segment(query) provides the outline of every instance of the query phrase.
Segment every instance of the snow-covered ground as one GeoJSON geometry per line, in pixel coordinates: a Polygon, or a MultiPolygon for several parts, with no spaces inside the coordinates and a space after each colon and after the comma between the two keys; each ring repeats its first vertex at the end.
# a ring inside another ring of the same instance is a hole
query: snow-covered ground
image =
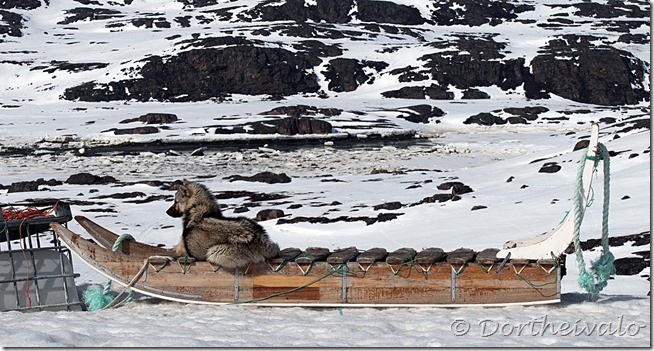
{"type": "MultiPolygon", "coordinates": [[[[113,32],[94,21],[76,23],[77,31],[52,26],[71,3],[62,0],[30,13],[31,21],[23,38],[0,42],[6,62],[0,63],[2,115],[0,119],[0,151],[36,147],[36,154],[2,156],[0,164],[0,185],[43,178],[64,182],[70,175],[83,172],[116,178],[118,182],[104,185],[42,185],[37,192],[0,193],[0,204],[15,203],[53,197],[71,202],[73,214],[82,214],[121,234],[127,232],[143,243],[175,245],[181,232],[181,221],[165,216],[173,193],[149,181],[169,182],[185,178],[202,182],[217,194],[233,191],[286,195],[284,199],[261,201],[244,213],[234,211],[250,201],[245,197],[221,199],[225,214],[254,217],[260,209],[282,209],[288,217],[376,216],[381,212],[403,213],[394,220],[368,225],[362,222],[276,224],[276,219],[261,223],[281,247],[384,247],[391,251],[402,246],[483,249],[543,233],[558,224],[569,209],[581,150],[572,151],[575,144],[590,134],[590,122],[602,119],[600,141],[616,154],[611,159],[610,237],[649,232],[651,224],[651,136],[649,128],[622,131],[639,119],[650,118],[650,103],[616,107],[595,106],[562,99],[528,100],[518,92],[484,87],[491,100],[424,101],[381,98],[380,93],[399,84],[385,75],[351,93],[330,93],[327,99],[310,96],[291,96],[282,101],[270,101],[260,96],[232,96],[231,101],[190,103],[134,102],[85,103],[58,99],[64,88],[92,79],[120,79],[147,54],[170,54],[180,49],[170,43],[171,31],[149,30],[128,25],[124,31],[113,32]],[[258,114],[276,107],[302,105],[343,109],[341,117],[328,119],[339,133],[359,133],[362,125],[367,133],[388,133],[411,130],[423,137],[398,143],[339,143],[288,148],[273,143],[261,148],[210,148],[201,156],[162,150],[84,156],[77,152],[51,152],[64,142],[79,149],[128,141],[201,141],[246,137],[212,134],[208,126],[239,124],[263,118],[258,114]],[[471,115],[514,107],[547,107],[538,120],[526,125],[479,126],[462,124],[471,115]],[[118,127],[120,121],[151,112],[176,113],[181,119],[155,135],[117,136],[107,130],[118,127]],[[416,124],[396,117],[399,109],[422,103],[434,104],[447,113],[438,123],[416,124]],[[106,71],[58,72],[54,75],[33,67],[54,60],[111,62],[106,71]],[[460,181],[474,189],[457,200],[408,206],[443,191],[436,187],[445,181],[460,181]],[[227,180],[230,175],[252,175],[265,171],[288,174],[293,181],[281,185],[227,180]],[[373,206],[398,200],[403,206],[395,211],[373,210],[373,206]],[[538,172],[549,161],[562,167],[557,173],[538,172]],[[110,195],[137,193],[133,199],[110,195]],[[8,61],[32,61],[21,65],[8,61]]],[[[555,305],[537,306],[389,309],[324,309],[186,305],[139,296],[125,307],[95,312],[0,312],[0,347],[310,347],[413,347],[568,346],[579,347],[651,347],[650,267],[632,276],[615,276],[596,301],[589,301],[577,284],[578,268],[570,254],[562,284],[562,303],[555,305]]],[[[451,32],[498,33],[500,38],[514,38],[505,53],[530,61],[552,31],[509,21],[498,26],[454,26],[425,32],[426,39],[440,38],[451,32]]],[[[369,42],[342,42],[351,53],[364,52],[378,59],[391,57],[398,68],[410,64],[426,52],[413,42],[399,54],[384,54],[369,42]]],[[[595,200],[583,220],[581,240],[601,237],[603,174],[594,177],[595,200]]],[[[123,9],[132,15],[155,10],[172,17],[184,13],[180,3],[163,4],[150,0],[123,9]]],[[[105,278],[74,257],[79,293],[92,284],[104,284],[105,278]]],[[[605,30],[589,19],[573,32],[615,38],[621,34],[605,30]]],[[[649,251],[651,247],[628,244],[610,248],[617,258],[640,257],[633,252],[649,251]]],[[[215,22],[210,29],[252,37],[242,23],[215,22]]],[[[536,11],[521,14],[523,21],[544,21],[553,9],[538,1],[536,11]]],[[[645,45],[622,46],[647,63],[650,55],[645,45]]],[[[586,263],[599,256],[598,249],[585,252],[586,263]]],[[[174,29],[186,38],[199,28],[174,29]]],[[[71,221],[69,228],[81,234],[83,228],[71,221]]],[[[381,45],[392,36],[380,36],[381,45]]]]}
{"type": "MultiPolygon", "coordinates": [[[[68,175],[84,171],[117,177],[120,181],[197,179],[218,193],[233,190],[286,194],[288,203],[281,205],[265,203],[260,208],[280,208],[292,217],[303,216],[377,215],[371,206],[395,200],[407,205],[439,192],[435,187],[443,181],[457,179],[475,189],[458,201],[401,208],[397,220],[367,226],[362,222],[323,224],[275,224],[275,219],[262,224],[282,247],[326,246],[332,249],[354,245],[362,249],[378,246],[389,248],[438,246],[450,250],[463,246],[479,250],[489,247],[500,247],[507,240],[528,237],[552,228],[562,219],[569,207],[580,151],[571,152],[575,138],[553,131],[530,130],[519,133],[508,131],[446,134],[429,142],[407,146],[371,146],[350,148],[320,147],[275,151],[275,148],[206,152],[205,156],[146,154],[131,156],[100,156],[48,155],[7,159],[0,183],[6,184],[13,180],[39,178],[64,180],[68,175]],[[287,173],[293,180],[286,184],[232,182],[222,178],[235,174],[250,175],[264,170],[287,173]],[[557,162],[564,167],[556,174],[537,173],[542,164],[530,161],[552,156],[547,162],[557,162]],[[371,174],[376,169],[403,172],[371,174]],[[486,209],[471,211],[474,205],[486,205],[486,209]],[[299,209],[287,209],[292,204],[303,204],[299,209]],[[338,200],[339,206],[321,206],[338,200]],[[341,182],[322,182],[326,179],[337,179],[341,182]],[[214,178],[197,178],[208,173],[214,178]],[[406,189],[418,183],[422,187],[406,189]]],[[[450,346],[647,346],[650,342],[650,307],[648,269],[635,276],[615,276],[597,301],[588,301],[576,282],[578,272],[572,255],[567,261],[567,274],[562,281],[562,304],[547,306],[491,308],[342,309],[260,308],[248,306],[194,306],[154,300],[142,297],[122,308],[98,312],[3,312],[3,346],[76,346],[80,347],[195,346],[450,346]]],[[[140,191],[148,196],[173,193],[145,184],[84,186],[63,184],[47,192],[3,194],[6,203],[46,197],[98,202],[89,206],[73,206],[73,213],[83,214],[120,233],[130,233],[140,241],[173,245],[181,231],[180,222],[164,215],[170,202],[160,200],[137,205],[118,199],[93,200],[95,196],[140,191]],[[116,212],[93,212],[93,209],[110,209],[116,212]]],[[[618,139],[600,138],[610,150],[631,150],[612,158],[611,236],[640,233],[649,229],[649,156],[643,153],[649,145],[649,132],[637,132],[618,139]],[[635,151],[642,156],[628,158],[635,151]]],[[[601,173],[595,178],[596,204],[588,209],[582,229],[582,241],[601,235],[601,173]]],[[[74,267],[82,275],[76,281],[81,292],[90,284],[103,284],[105,279],[75,257],[74,267]]],[[[628,257],[649,247],[612,247],[615,257],[628,257]]],[[[221,200],[229,215],[244,202],[243,198],[221,200]]],[[[71,230],[84,233],[77,223],[70,222],[71,230]]],[[[597,252],[586,252],[586,262],[597,256],[597,252]]],[[[257,206],[243,215],[255,216],[257,206]]]]}

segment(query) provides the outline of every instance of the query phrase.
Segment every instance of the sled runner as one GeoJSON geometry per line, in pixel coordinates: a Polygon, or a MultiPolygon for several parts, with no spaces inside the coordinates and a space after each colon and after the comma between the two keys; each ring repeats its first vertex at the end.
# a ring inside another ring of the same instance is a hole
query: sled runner
{"type": "MultiPolygon", "coordinates": [[[[94,269],[118,284],[149,296],[180,302],[206,304],[252,304],[268,306],[350,306],[373,307],[430,306],[458,306],[473,305],[496,306],[556,303],[560,301],[561,278],[565,273],[565,250],[573,240],[573,233],[586,207],[576,204],[563,222],[548,232],[529,239],[507,242],[502,249],[490,248],[478,252],[471,249],[461,248],[448,252],[436,247],[427,248],[420,251],[410,248],[401,248],[391,252],[381,247],[362,250],[352,247],[331,251],[325,248],[311,247],[305,249],[289,248],[281,250],[278,256],[263,263],[254,264],[244,269],[231,270],[187,257],[174,258],[171,250],[142,243],[118,235],[85,217],[76,215],[77,222],[86,230],[93,240],[86,239],[57,223],[51,223],[52,228],[66,246],[94,269]]],[[[598,126],[593,124],[588,150],[583,161],[585,167],[573,200],[585,205],[589,194],[592,173],[598,156],[598,126]]]]}

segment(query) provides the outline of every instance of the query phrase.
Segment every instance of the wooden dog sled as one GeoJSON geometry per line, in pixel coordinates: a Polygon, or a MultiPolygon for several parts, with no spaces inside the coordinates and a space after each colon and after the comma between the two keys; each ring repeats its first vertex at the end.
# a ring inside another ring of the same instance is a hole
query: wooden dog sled
{"type": "MultiPolygon", "coordinates": [[[[189,258],[173,259],[170,249],[156,247],[130,240],[119,241],[119,236],[85,217],[74,217],[94,241],[88,240],[57,223],[51,223],[52,228],[66,246],[90,266],[114,282],[146,295],[179,302],[206,304],[252,304],[268,306],[349,306],[372,307],[433,306],[451,307],[470,305],[496,306],[558,303],[560,299],[561,278],[565,273],[565,250],[573,239],[574,217],[583,216],[584,206],[576,206],[561,224],[544,234],[524,240],[507,242],[503,249],[488,249],[477,252],[463,247],[448,253],[439,248],[428,248],[418,252],[410,247],[389,252],[379,247],[361,251],[353,247],[334,251],[323,248],[310,247],[304,250],[289,248],[282,250],[278,256],[263,263],[252,265],[244,270],[229,270],[189,258]]],[[[583,172],[583,183],[573,200],[586,204],[598,149],[598,126],[594,123],[583,172]]]]}

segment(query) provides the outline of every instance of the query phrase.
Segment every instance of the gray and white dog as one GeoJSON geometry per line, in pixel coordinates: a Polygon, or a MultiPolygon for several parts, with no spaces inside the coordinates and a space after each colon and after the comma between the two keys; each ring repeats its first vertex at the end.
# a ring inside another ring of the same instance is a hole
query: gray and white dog
{"type": "Polygon", "coordinates": [[[182,184],[176,193],[173,205],[165,212],[172,217],[181,217],[183,221],[183,232],[179,242],[174,248],[175,254],[179,256],[188,255],[200,261],[207,261],[225,268],[244,268],[251,264],[262,262],[277,255],[280,247],[270,239],[264,228],[254,221],[245,217],[239,217],[231,218],[223,216],[216,198],[204,185],[184,179],[182,184]]]}

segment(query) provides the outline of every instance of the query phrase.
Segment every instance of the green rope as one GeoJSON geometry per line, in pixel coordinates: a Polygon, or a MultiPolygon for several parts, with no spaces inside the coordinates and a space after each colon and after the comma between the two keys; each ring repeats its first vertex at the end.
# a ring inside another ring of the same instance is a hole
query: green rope
{"type": "Polygon", "coordinates": [[[190,255],[186,254],[183,257],[183,262],[182,271],[184,275],[187,273],[187,260],[189,256],[190,255]]]}
{"type": "MultiPolygon", "coordinates": [[[[394,274],[395,276],[399,275],[400,272],[403,266],[415,267],[415,262],[410,252],[406,252],[403,256],[402,261],[398,267],[399,268],[395,271],[394,269],[394,274]]],[[[415,268],[417,272],[418,272],[417,268],[415,268]]]]}
{"type": "Polygon", "coordinates": [[[284,260],[279,266],[274,269],[273,268],[273,272],[278,272],[286,266],[288,262],[290,262],[293,260],[284,260]]]}
{"type": "MultiPolygon", "coordinates": [[[[87,305],[87,310],[94,311],[109,307],[114,307],[118,305],[132,301],[133,293],[131,290],[126,298],[113,306],[109,306],[112,300],[110,296],[109,296],[112,280],[108,279],[104,285],[104,287],[101,292],[98,287],[94,286],[87,288],[83,295],[84,300],[87,305]]],[[[118,252],[120,248],[120,244],[125,240],[129,240],[136,241],[130,234],[123,234],[117,238],[112,247],[112,251],[118,252]]]]}
{"type": "Polygon", "coordinates": [[[158,268],[155,269],[155,272],[158,273],[163,269],[169,265],[171,261],[170,260],[166,260],[165,262],[161,264],[158,268]]]}
{"type": "Polygon", "coordinates": [[[4,224],[4,228],[0,231],[0,234],[2,234],[6,232],[8,228],[8,221],[3,219],[4,224]]]}
{"type": "Polygon", "coordinates": [[[334,274],[340,274],[363,273],[366,271],[362,270],[353,270],[348,267],[346,263],[341,264],[337,264],[330,267],[324,272],[320,275],[308,282],[297,287],[279,292],[271,294],[267,296],[243,301],[237,301],[229,304],[243,304],[254,303],[264,301],[269,299],[275,297],[291,293],[299,290],[309,286],[318,282],[334,274]]]}
{"type": "Polygon", "coordinates": [[[538,284],[534,283],[527,278],[522,275],[523,274],[517,273],[516,276],[520,278],[529,284],[530,286],[535,287],[541,287],[554,284],[557,284],[559,280],[558,277],[558,275],[555,275],[554,281],[542,283],[543,284],[538,284]]]}
{"type": "Polygon", "coordinates": [[[295,258],[293,261],[297,261],[298,258],[309,258],[311,262],[310,263],[306,271],[303,275],[305,275],[306,276],[311,270],[312,269],[315,262],[315,257],[312,255],[307,253],[303,253],[295,258]]]}
{"type": "MultiPolygon", "coordinates": [[[[524,281],[531,286],[536,288],[554,284],[557,284],[559,281],[559,274],[555,274],[554,277],[554,281],[542,283],[543,284],[537,284],[532,282],[531,280],[519,273],[516,273],[516,276],[520,278],[524,281]]],[[[553,266],[555,271],[557,269],[559,265],[557,260],[553,252],[550,252],[553,266]]]]}
{"type": "Polygon", "coordinates": [[[573,202],[574,216],[574,231],[573,240],[576,256],[576,261],[580,272],[578,280],[579,285],[593,297],[603,290],[608,284],[609,277],[615,273],[614,263],[614,255],[609,251],[608,234],[608,225],[610,190],[610,158],[607,148],[602,144],[598,143],[599,153],[598,157],[588,157],[584,152],[577,175],[577,179],[573,202]],[[594,275],[587,271],[580,244],[580,231],[582,215],[581,210],[583,198],[583,172],[587,158],[588,159],[595,161],[594,167],[596,168],[599,161],[603,161],[604,185],[603,217],[602,224],[602,252],[600,257],[595,261],[591,263],[591,269],[594,273],[594,275]]]}

